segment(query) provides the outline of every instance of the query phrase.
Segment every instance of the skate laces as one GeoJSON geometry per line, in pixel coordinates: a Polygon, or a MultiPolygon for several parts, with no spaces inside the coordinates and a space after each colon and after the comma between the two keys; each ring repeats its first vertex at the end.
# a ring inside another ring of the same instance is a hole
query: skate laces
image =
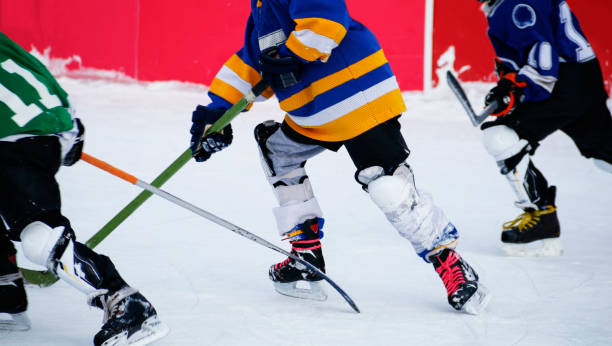
{"type": "Polygon", "coordinates": [[[546,208],[541,210],[527,211],[523,213],[513,220],[503,224],[503,230],[509,230],[515,228],[521,231],[534,227],[540,220],[542,215],[550,214],[556,211],[556,207],[552,206],[546,206],[546,208]]]}
{"type": "Polygon", "coordinates": [[[283,261],[274,265],[274,268],[275,270],[283,267],[289,263],[291,259],[292,258],[288,257],[283,261]]]}
{"type": "Polygon", "coordinates": [[[449,296],[457,290],[461,284],[466,282],[463,272],[460,265],[455,265],[459,260],[458,256],[453,252],[451,252],[444,262],[439,256],[440,265],[434,269],[440,276],[447,291],[449,296]]]}
{"type": "Polygon", "coordinates": [[[138,292],[136,289],[128,286],[121,289],[110,296],[106,297],[102,296],[100,298],[103,308],[104,312],[104,316],[103,323],[106,323],[109,319],[113,318],[120,313],[124,311],[121,310],[124,309],[124,304],[120,304],[125,298],[129,296],[138,292]]]}

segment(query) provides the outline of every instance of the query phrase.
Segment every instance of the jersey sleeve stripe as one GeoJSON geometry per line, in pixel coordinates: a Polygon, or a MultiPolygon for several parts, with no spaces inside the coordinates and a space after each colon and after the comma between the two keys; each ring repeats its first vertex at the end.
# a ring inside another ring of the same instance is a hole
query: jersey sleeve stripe
{"type": "Polygon", "coordinates": [[[341,24],[337,22],[330,20],[322,18],[298,18],[293,20],[297,23],[296,24],[295,31],[308,30],[315,34],[328,38],[332,40],[337,44],[339,44],[345,36],[347,32],[346,28],[341,24]]]}
{"type": "Polygon", "coordinates": [[[557,78],[553,76],[548,76],[540,74],[536,69],[529,65],[525,65],[519,72],[519,74],[531,80],[535,84],[539,86],[551,94],[552,92],[557,80],[557,78]]]}
{"type": "Polygon", "coordinates": [[[261,76],[258,71],[249,65],[244,62],[237,54],[233,54],[228,60],[225,64],[225,66],[235,73],[239,78],[251,85],[254,85],[261,80],[261,76]]]}
{"type": "Polygon", "coordinates": [[[333,49],[336,48],[345,36],[347,32],[346,28],[339,23],[323,18],[295,18],[296,26],[294,30],[290,35],[286,43],[287,48],[303,59],[309,61],[315,61],[319,59],[324,62],[328,59],[333,49]]]}
{"type": "Polygon", "coordinates": [[[341,70],[312,83],[310,86],[280,102],[281,108],[288,112],[299,108],[313,101],[317,96],[326,92],[352,79],[358,78],[388,62],[382,50],[380,50],[341,70]]]}
{"type": "Polygon", "coordinates": [[[233,104],[240,100],[240,99],[246,94],[232,85],[216,77],[211,84],[209,91],[214,94],[222,98],[228,102],[233,104]]]}

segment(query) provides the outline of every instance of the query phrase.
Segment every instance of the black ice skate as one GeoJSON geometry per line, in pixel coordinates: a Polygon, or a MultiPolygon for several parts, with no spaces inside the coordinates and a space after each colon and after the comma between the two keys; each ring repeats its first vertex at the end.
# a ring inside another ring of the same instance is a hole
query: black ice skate
{"type": "Polygon", "coordinates": [[[478,314],[483,311],[489,301],[490,297],[487,289],[478,280],[478,276],[471,266],[466,262],[452,249],[448,248],[444,248],[441,252],[428,258],[441,278],[446,288],[448,295],[448,302],[454,309],[473,314],[478,314]]]}
{"type": "Polygon", "coordinates": [[[26,312],[28,304],[22,276],[19,272],[15,262],[15,256],[14,254],[9,257],[4,258],[0,260],[0,330],[17,331],[26,331],[30,329],[31,324],[26,312]]]}
{"type": "MultiPolygon", "coordinates": [[[[269,277],[273,281],[276,291],[284,295],[300,298],[318,300],[322,301],[327,299],[327,295],[318,282],[322,279],[307,270],[306,266],[289,257],[282,262],[272,265],[269,270],[269,277]],[[298,285],[309,286],[307,287],[298,287],[298,285]]],[[[325,264],[322,252],[320,240],[322,233],[321,229],[323,224],[323,218],[313,218],[306,221],[302,224],[297,225],[294,230],[288,234],[292,246],[291,253],[292,254],[308,262],[323,272],[325,272],[325,264]]]]}
{"type": "Polygon", "coordinates": [[[94,337],[94,346],[100,346],[123,345],[146,345],[166,335],[169,331],[168,327],[159,320],[156,311],[147,299],[135,289],[130,287],[125,287],[110,295],[105,293],[106,290],[98,291],[91,296],[89,301],[90,305],[104,309],[105,314],[104,319],[104,324],[101,329],[94,337]]]}
{"type": "Polygon", "coordinates": [[[502,249],[507,255],[514,256],[557,256],[561,254],[563,250],[559,239],[560,235],[560,227],[554,203],[556,191],[555,187],[551,186],[547,193],[547,198],[538,204],[538,209],[526,209],[525,212],[515,219],[504,224],[501,239],[503,243],[502,249]]]}

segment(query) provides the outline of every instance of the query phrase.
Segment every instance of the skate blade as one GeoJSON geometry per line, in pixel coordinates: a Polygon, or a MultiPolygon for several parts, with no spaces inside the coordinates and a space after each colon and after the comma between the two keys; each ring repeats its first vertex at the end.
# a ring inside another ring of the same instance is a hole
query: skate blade
{"type": "Polygon", "coordinates": [[[476,315],[480,314],[485,309],[489,302],[491,298],[491,296],[488,290],[485,286],[478,282],[478,289],[474,293],[462,307],[461,310],[462,311],[469,314],[476,315]]]}
{"type": "Polygon", "coordinates": [[[149,317],[141,326],[141,329],[135,332],[128,337],[127,331],[114,336],[103,343],[102,346],[142,346],[147,345],[167,335],[169,331],[167,325],[160,321],[157,315],[149,317]]]}
{"type": "Polygon", "coordinates": [[[31,327],[31,323],[25,311],[21,313],[11,314],[2,314],[7,315],[12,319],[0,319],[0,331],[28,331],[31,327]]]}
{"type": "Polygon", "coordinates": [[[140,346],[147,345],[165,336],[169,333],[169,329],[167,325],[160,320],[157,315],[150,317],[142,324],[141,329],[130,336],[127,341],[127,345],[134,346],[140,346]]]}
{"type": "Polygon", "coordinates": [[[276,291],[281,294],[295,298],[315,300],[320,301],[324,301],[327,299],[327,295],[325,291],[322,287],[319,282],[313,281],[299,281],[287,283],[273,282],[276,291]],[[310,288],[301,288],[297,287],[298,283],[306,283],[310,288]]]}
{"type": "Polygon", "coordinates": [[[503,243],[502,250],[507,256],[524,257],[539,257],[560,256],[563,252],[563,248],[559,238],[552,238],[550,239],[545,239],[523,244],[517,244],[503,243]]]}

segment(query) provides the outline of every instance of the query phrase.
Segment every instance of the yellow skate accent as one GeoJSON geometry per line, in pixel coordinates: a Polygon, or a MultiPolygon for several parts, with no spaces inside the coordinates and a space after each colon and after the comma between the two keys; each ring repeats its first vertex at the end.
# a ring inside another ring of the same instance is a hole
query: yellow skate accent
{"type": "Polygon", "coordinates": [[[515,228],[520,231],[531,228],[539,222],[542,215],[550,214],[556,211],[556,207],[549,205],[545,209],[541,210],[528,211],[520,215],[515,219],[511,221],[507,222],[503,224],[503,231],[509,230],[515,228]]]}

